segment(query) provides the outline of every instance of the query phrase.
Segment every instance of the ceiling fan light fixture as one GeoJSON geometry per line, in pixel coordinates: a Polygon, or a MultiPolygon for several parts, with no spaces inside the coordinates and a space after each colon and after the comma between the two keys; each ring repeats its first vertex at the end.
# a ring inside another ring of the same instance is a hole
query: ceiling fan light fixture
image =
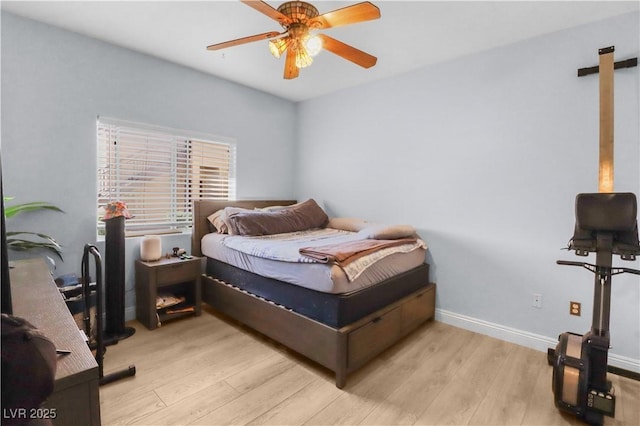
{"type": "Polygon", "coordinates": [[[281,13],[290,19],[294,22],[301,22],[305,23],[309,20],[318,16],[319,14],[318,10],[311,4],[301,1],[289,1],[284,3],[278,7],[277,11],[281,13]]]}
{"type": "Polygon", "coordinates": [[[284,79],[293,79],[299,77],[299,69],[311,66],[314,57],[322,50],[326,50],[364,68],[370,68],[376,64],[378,58],[324,34],[315,34],[315,30],[324,30],[332,28],[381,18],[379,8],[368,1],[365,1],[328,12],[321,15],[313,5],[304,1],[286,1],[276,9],[263,0],[240,0],[245,4],[279,23],[285,31],[281,32],[271,31],[207,46],[207,50],[217,50],[261,40],[269,40],[269,49],[274,58],[281,58],[286,51],[284,79]]]}
{"type": "Polygon", "coordinates": [[[278,39],[269,41],[269,48],[272,55],[276,58],[280,58],[282,55],[286,50],[288,46],[288,42],[285,38],[282,38],[278,39]]]}
{"type": "Polygon", "coordinates": [[[298,68],[304,68],[309,66],[313,63],[313,58],[309,55],[306,49],[302,44],[298,44],[298,48],[296,50],[296,56],[295,63],[298,68]]]}
{"type": "Polygon", "coordinates": [[[308,54],[313,57],[320,53],[322,49],[322,42],[321,38],[316,35],[308,37],[304,43],[306,49],[308,54]]]}

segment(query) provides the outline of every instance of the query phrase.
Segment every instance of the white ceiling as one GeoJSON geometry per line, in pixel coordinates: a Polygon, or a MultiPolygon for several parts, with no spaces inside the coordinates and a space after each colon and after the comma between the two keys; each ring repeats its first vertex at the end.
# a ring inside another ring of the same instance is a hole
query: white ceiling
{"type": "MultiPolygon", "coordinates": [[[[403,73],[410,70],[525,39],[640,9],[638,1],[539,1],[535,2],[513,1],[388,1],[372,0],[381,10],[381,19],[327,30],[327,34],[378,57],[377,65],[366,70],[329,52],[321,52],[311,67],[301,70],[299,79],[283,80],[284,58],[277,60],[270,55],[266,40],[214,52],[205,50],[207,45],[264,32],[281,30],[279,24],[253,9],[237,1],[46,1],[4,1],[0,4],[3,10],[93,37],[208,73],[294,101],[301,101],[345,88],[403,73]]],[[[312,1],[321,14],[357,2],[312,1]]],[[[270,5],[277,8],[281,1],[267,1],[270,5]]]]}

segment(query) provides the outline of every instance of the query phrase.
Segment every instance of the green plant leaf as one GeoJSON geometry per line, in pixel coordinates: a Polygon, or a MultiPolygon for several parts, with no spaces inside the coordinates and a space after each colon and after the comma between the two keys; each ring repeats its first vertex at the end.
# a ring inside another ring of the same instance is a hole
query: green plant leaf
{"type": "MultiPolygon", "coordinates": [[[[47,240],[47,243],[58,248],[62,248],[61,247],[54,238],[48,235],[40,233],[23,231],[10,231],[6,233],[7,238],[8,237],[13,237],[22,234],[36,236],[45,240],[47,240]]],[[[24,240],[27,241],[29,240],[24,240]]]]}
{"type": "MultiPolygon", "coordinates": [[[[5,217],[8,218],[12,217],[20,213],[25,212],[41,210],[50,210],[59,212],[64,213],[64,211],[58,207],[49,203],[43,202],[32,202],[28,203],[24,203],[11,206],[5,206],[5,217]]],[[[11,198],[5,197],[5,200],[11,198]]]]}
{"type": "MultiPolygon", "coordinates": [[[[7,233],[7,247],[12,250],[17,251],[44,250],[55,254],[63,262],[61,246],[50,236],[45,234],[35,232],[21,231],[11,231],[7,233]],[[37,237],[43,241],[35,241],[30,239],[20,238],[14,238],[19,235],[37,237]]],[[[10,218],[20,213],[33,211],[44,210],[55,211],[63,213],[65,212],[58,207],[49,203],[37,201],[33,202],[19,204],[12,206],[5,206],[5,217],[10,218]]],[[[4,202],[13,200],[13,197],[3,197],[4,202]]]]}
{"type": "Polygon", "coordinates": [[[10,250],[19,251],[28,251],[36,249],[42,249],[50,252],[54,254],[63,261],[61,246],[53,239],[43,234],[32,233],[28,232],[13,232],[11,233],[7,232],[7,246],[10,250]],[[44,239],[45,241],[40,242],[22,238],[8,238],[18,234],[29,234],[38,236],[44,239]]]}

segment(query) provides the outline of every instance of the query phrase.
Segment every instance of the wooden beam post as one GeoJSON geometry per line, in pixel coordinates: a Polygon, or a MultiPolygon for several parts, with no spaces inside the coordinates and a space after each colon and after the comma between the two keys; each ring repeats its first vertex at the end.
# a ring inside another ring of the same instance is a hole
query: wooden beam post
{"type": "Polygon", "coordinates": [[[599,192],[614,192],[614,89],[613,85],[614,63],[613,59],[614,47],[610,47],[599,49],[599,72],[600,118],[599,122],[600,126],[599,149],[599,192]]]}

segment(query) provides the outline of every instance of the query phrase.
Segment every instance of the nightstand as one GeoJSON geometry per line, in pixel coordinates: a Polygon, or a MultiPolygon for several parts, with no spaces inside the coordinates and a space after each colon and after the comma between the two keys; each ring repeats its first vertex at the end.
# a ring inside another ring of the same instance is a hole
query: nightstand
{"type": "Polygon", "coordinates": [[[201,315],[201,257],[195,257],[183,260],[177,257],[167,258],[151,262],[137,260],[135,265],[136,309],[136,319],[150,329],[155,329],[165,321],[190,315],[201,315]],[[165,296],[166,306],[157,308],[156,304],[158,295],[165,296]]]}

